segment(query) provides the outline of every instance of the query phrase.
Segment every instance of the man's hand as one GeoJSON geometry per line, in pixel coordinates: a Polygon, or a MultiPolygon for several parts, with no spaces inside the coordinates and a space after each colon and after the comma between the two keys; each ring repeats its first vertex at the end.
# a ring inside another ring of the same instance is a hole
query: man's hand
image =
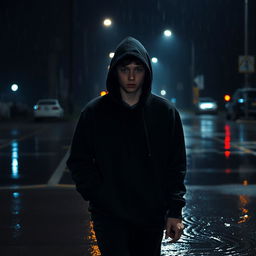
{"type": "Polygon", "coordinates": [[[184,226],[181,219],[173,218],[167,218],[166,223],[166,227],[165,238],[166,240],[169,236],[172,240],[171,239],[170,243],[173,243],[179,240],[183,232],[184,226]]]}

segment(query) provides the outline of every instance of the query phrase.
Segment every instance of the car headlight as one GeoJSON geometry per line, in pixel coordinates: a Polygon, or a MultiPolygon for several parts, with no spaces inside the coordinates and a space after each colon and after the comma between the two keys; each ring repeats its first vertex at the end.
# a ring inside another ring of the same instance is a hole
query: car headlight
{"type": "Polygon", "coordinates": [[[199,108],[203,110],[210,109],[216,109],[217,107],[216,103],[200,103],[199,106],[199,108]]]}
{"type": "Polygon", "coordinates": [[[242,103],[241,104],[245,102],[246,101],[242,98],[239,98],[238,101],[238,103],[242,103]]]}

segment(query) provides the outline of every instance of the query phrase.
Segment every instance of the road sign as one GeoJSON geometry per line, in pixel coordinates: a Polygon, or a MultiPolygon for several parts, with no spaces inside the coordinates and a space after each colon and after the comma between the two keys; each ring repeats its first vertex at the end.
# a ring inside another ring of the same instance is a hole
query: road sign
{"type": "Polygon", "coordinates": [[[254,56],[239,56],[239,72],[242,73],[253,73],[255,71],[254,68],[254,56]]]}

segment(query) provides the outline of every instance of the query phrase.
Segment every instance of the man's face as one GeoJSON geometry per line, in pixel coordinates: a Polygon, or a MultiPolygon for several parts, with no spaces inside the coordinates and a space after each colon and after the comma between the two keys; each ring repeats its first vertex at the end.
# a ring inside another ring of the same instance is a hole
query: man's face
{"type": "Polygon", "coordinates": [[[136,93],[142,89],[142,86],[144,82],[145,70],[144,66],[135,62],[131,62],[130,64],[123,66],[121,65],[117,66],[117,68],[118,80],[120,85],[120,89],[124,92],[128,94],[136,93]]]}

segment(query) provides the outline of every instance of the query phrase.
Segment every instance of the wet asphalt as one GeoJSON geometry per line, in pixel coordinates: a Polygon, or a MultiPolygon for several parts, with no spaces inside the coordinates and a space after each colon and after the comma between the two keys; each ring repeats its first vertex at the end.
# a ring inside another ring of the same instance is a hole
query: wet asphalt
{"type": "MultiPolygon", "coordinates": [[[[90,216],[87,210],[87,205],[75,190],[74,185],[66,168],[65,161],[71,140],[75,122],[67,121],[48,121],[37,123],[28,120],[21,122],[0,121],[0,256],[17,256],[48,255],[77,256],[100,255],[97,245],[90,216]]],[[[187,152],[188,168],[186,179],[187,192],[186,196],[187,204],[184,210],[184,217],[185,229],[182,237],[177,244],[170,244],[167,239],[162,241],[162,256],[208,255],[217,256],[229,255],[246,256],[256,256],[256,122],[243,120],[234,121],[227,121],[220,115],[215,116],[207,115],[197,116],[187,113],[182,113],[187,152]]]]}

